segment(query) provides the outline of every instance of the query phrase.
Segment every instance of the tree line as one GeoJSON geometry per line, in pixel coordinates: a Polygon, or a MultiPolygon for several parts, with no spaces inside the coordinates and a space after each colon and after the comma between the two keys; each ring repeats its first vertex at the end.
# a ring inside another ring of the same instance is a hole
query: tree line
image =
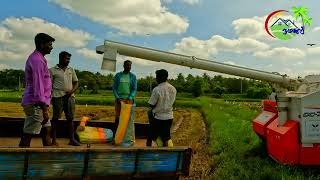
{"type": "MultiPolygon", "coordinates": [[[[196,97],[203,95],[211,95],[215,97],[220,97],[224,94],[244,94],[248,98],[266,98],[271,92],[271,87],[269,83],[261,81],[243,78],[225,77],[218,75],[212,77],[205,73],[201,76],[194,76],[190,74],[186,75],[186,76],[180,73],[175,79],[169,79],[169,82],[177,89],[178,93],[189,93],[196,97]]],[[[93,72],[76,70],[80,85],[79,90],[79,94],[84,90],[89,90],[93,93],[97,93],[101,90],[111,90],[114,76],[113,74],[104,75],[98,72],[94,73],[93,72]]],[[[17,70],[9,69],[0,71],[0,89],[19,90],[23,88],[25,83],[23,70],[17,70]]],[[[157,85],[155,78],[150,76],[137,79],[138,91],[149,92],[157,85]]]]}

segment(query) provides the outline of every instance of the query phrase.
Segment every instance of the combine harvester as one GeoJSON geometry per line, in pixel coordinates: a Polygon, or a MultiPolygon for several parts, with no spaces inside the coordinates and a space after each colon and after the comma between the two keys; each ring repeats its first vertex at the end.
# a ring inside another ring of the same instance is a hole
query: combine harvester
{"type": "Polygon", "coordinates": [[[221,63],[197,58],[193,56],[189,56],[172,53],[110,41],[105,41],[103,45],[95,47],[98,54],[104,54],[102,65],[102,69],[115,71],[117,54],[159,62],[164,62],[183,66],[222,73],[249,78],[254,79],[267,81],[272,83],[277,92],[278,101],[263,100],[263,112],[252,121],[254,131],[266,142],[267,149],[269,156],[282,164],[298,165],[320,165],[320,76],[308,76],[304,79],[291,79],[284,75],[272,73],[231,65],[221,63]],[[294,91],[288,91],[288,87],[296,89],[294,91]]]}

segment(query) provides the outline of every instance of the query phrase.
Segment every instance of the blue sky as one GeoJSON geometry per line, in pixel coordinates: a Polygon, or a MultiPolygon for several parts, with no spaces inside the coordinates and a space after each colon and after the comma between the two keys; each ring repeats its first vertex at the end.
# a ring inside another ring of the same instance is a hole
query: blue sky
{"type": "MultiPolygon", "coordinates": [[[[320,1],[300,0],[243,0],[239,1],[231,0],[117,0],[107,0],[93,1],[79,0],[75,1],[69,0],[31,0],[27,1],[3,0],[0,9],[0,69],[12,68],[17,69],[23,69],[27,57],[34,48],[33,41],[34,35],[39,32],[45,32],[56,38],[53,51],[47,58],[50,66],[54,66],[58,61],[58,55],[60,51],[65,50],[73,53],[71,66],[81,70],[97,71],[102,72],[100,69],[102,57],[95,54],[95,47],[102,44],[105,39],[128,43],[132,44],[205,58],[225,63],[285,74],[295,77],[301,75],[316,74],[320,68],[319,56],[320,52],[320,17],[320,1]],[[309,16],[314,19],[308,33],[287,41],[275,39],[267,35],[264,29],[264,23],[267,15],[273,11],[281,9],[289,10],[294,6],[304,6],[308,8],[309,16]],[[305,44],[314,43],[318,45],[310,47],[305,44]]],[[[178,73],[200,75],[203,71],[165,64],[124,57],[119,57],[117,71],[121,70],[123,59],[132,59],[134,64],[132,70],[139,76],[144,76],[154,72],[158,68],[166,68],[173,77],[178,73]]]]}

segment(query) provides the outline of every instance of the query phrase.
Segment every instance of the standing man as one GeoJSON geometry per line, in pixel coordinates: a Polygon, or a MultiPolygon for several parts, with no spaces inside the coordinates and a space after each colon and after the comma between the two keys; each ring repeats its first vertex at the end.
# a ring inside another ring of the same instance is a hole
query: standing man
{"type": "Polygon", "coordinates": [[[269,99],[276,102],[277,100],[277,96],[275,88],[272,88],[272,92],[269,96],[269,99]]]}
{"type": "Polygon", "coordinates": [[[125,101],[129,103],[133,103],[135,94],[136,94],[137,89],[137,85],[136,76],[132,73],[130,72],[132,63],[130,60],[126,60],[125,62],[124,60],[123,68],[124,68],[123,72],[119,72],[115,75],[114,79],[114,83],[112,89],[113,89],[113,93],[116,99],[115,102],[115,126],[113,130],[114,134],[115,134],[119,123],[119,119],[121,108],[121,101],[125,101]]]}
{"type": "Polygon", "coordinates": [[[51,96],[52,84],[47,64],[47,61],[44,56],[50,53],[53,48],[52,44],[55,40],[54,38],[44,33],[39,33],[34,38],[36,49],[28,58],[26,62],[25,69],[25,79],[26,83],[23,97],[22,98],[22,104],[26,117],[24,123],[23,134],[19,143],[19,147],[30,147],[30,143],[33,135],[36,134],[40,134],[41,128],[43,129],[42,140],[43,146],[51,146],[50,132],[51,130],[48,112],[48,108],[50,104],[51,96]]]}
{"type": "MultiPolygon", "coordinates": [[[[154,116],[153,121],[151,125],[152,130],[154,134],[151,136],[156,137],[160,137],[163,143],[163,146],[167,146],[172,147],[173,145],[170,132],[171,127],[173,120],[173,105],[175,101],[177,89],[167,82],[168,73],[165,69],[161,69],[156,71],[156,79],[158,86],[153,89],[151,96],[148,102],[151,107],[152,107],[152,111],[154,116]]],[[[147,140],[147,146],[151,146],[151,142],[147,140]]]]}
{"type": "Polygon", "coordinates": [[[75,110],[75,99],[74,94],[79,85],[77,76],[74,69],[68,66],[70,62],[71,54],[65,51],[61,51],[59,55],[59,63],[54,67],[50,68],[50,72],[53,84],[52,95],[53,116],[51,121],[52,125],[52,145],[58,145],[56,138],[56,132],[58,120],[61,116],[62,112],[63,111],[67,120],[68,126],[69,138],[70,140],[69,145],[80,146],[79,142],[75,140],[74,133],[74,127],[73,122],[75,110]]]}

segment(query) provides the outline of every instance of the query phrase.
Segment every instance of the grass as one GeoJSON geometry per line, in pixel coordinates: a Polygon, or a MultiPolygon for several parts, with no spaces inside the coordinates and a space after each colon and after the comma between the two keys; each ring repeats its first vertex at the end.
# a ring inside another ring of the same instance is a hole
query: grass
{"type": "MultiPolygon", "coordinates": [[[[76,94],[76,98],[77,104],[82,105],[114,105],[114,97],[111,91],[103,91],[102,94],[76,94]]],[[[175,105],[177,107],[199,108],[200,106],[199,99],[197,98],[190,98],[185,94],[181,94],[183,95],[178,95],[177,98],[175,105]]],[[[11,102],[20,103],[21,101],[22,96],[23,92],[4,91],[0,91],[0,102],[11,102]]],[[[147,107],[149,106],[147,102],[150,96],[150,93],[142,92],[138,92],[136,98],[135,96],[135,101],[138,107],[147,107]]]]}
{"type": "Polygon", "coordinates": [[[227,101],[231,101],[244,102],[261,102],[262,99],[258,99],[248,98],[247,99],[246,94],[222,94],[222,98],[227,101]]]}
{"type": "Polygon", "coordinates": [[[201,109],[205,117],[207,125],[209,129],[210,143],[210,151],[212,154],[212,161],[211,166],[213,170],[210,178],[215,179],[320,179],[319,169],[315,168],[308,168],[296,166],[284,166],[279,164],[268,157],[264,143],[256,136],[252,129],[251,122],[254,117],[259,113],[259,109],[241,105],[240,103],[236,104],[228,104],[221,100],[206,98],[201,98],[200,102],[202,106],[201,109]]]}

